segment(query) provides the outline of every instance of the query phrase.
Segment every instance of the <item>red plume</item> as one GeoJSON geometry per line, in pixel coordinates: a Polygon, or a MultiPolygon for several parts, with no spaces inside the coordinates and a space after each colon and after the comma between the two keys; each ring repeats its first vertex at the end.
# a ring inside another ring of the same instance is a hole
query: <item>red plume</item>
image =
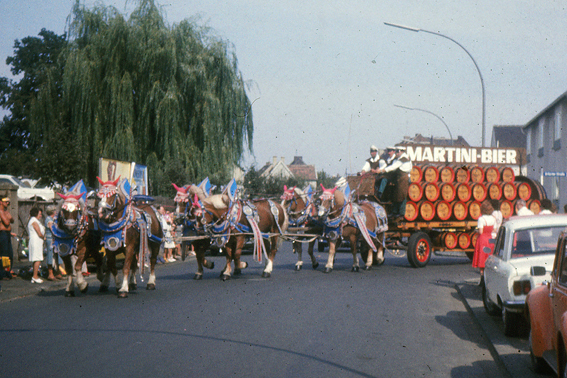
{"type": "Polygon", "coordinates": [[[97,180],[98,180],[101,186],[106,186],[108,185],[117,186],[117,185],[119,181],[121,176],[118,177],[115,181],[111,181],[103,182],[101,178],[97,176],[97,180]]]}

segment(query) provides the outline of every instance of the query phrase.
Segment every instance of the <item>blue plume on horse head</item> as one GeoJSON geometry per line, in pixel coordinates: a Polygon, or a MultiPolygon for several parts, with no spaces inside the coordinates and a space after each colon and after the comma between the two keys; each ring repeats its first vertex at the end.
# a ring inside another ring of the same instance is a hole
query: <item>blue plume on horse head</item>
{"type": "Polygon", "coordinates": [[[131,192],[132,188],[128,180],[129,179],[124,178],[118,185],[117,188],[126,198],[128,201],[131,200],[131,192]]]}
{"type": "Polygon", "coordinates": [[[81,179],[66,192],[66,194],[75,194],[73,195],[81,194],[81,200],[85,201],[86,202],[87,189],[82,179],[81,179]]]}
{"type": "Polygon", "coordinates": [[[233,201],[236,199],[237,185],[237,184],[234,178],[226,185],[224,192],[223,190],[223,195],[225,191],[227,195],[228,195],[230,200],[233,201]]]}
{"type": "Polygon", "coordinates": [[[309,201],[312,201],[313,196],[313,192],[314,193],[312,188],[311,185],[307,185],[305,189],[303,189],[303,192],[307,197],[309,201]]]}

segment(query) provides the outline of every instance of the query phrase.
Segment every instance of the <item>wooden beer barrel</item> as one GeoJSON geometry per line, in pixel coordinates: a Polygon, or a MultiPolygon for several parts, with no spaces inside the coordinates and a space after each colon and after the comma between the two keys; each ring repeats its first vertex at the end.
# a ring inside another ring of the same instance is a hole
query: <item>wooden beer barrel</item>
{"type": "Polygon", "coordinates": [[[439,170],[440,180],[441,182],[446,183],[450,183],[454,182],[455,178],[455,173],[454,169],[450,166],[445,166],[439,170]]]}
{"type": "Polygon", "coordinates": [[[459,183],[456,187],[457,198],[461,201],[465,202],[470,200],[472,193],[471,189],[468,183],[459,183]]]}
{"type": "Polygon", "coordinates": [[[453,201],[456,197],[456,191],[455,186],[451,183],[444,183],[440,185],[441,198],[444,200],[449,202],[453,201]]]}
{"type": "Polygon", "coordinates": [[[487,196],[487,189],[484,184],[480,182],[476,182],[476,183],[472,185],[471,189],[472,193],[472,197],[477,201],[481,202],[485,200],[487,196]]]}
{"type": "Polygon", "coordinates": [[[439,171],[437,167],[432,165],[428,165],[423,168],[423,180],[426,182],[435,182],[439,181],[439,171]]]}
{"type": "Polygon", "coordinates": [[[416,202],[417,202],[421,200],[423,196],[423,192],[422,183],[416,182],[411,182],[408,188],[408,196],[411,201],[416,202]]]}
{"type": "Polygon", "coordinates": [[[422,178],[423,176],[421,167],[416,165],[413,165],[412,169],[410,172],[410,179],[412,183],[417,183],[422,181],[422,178]]]}
{"type": "Polygon", "coordinates": [[[485,177],[485,173],[483,168],[479,166],[474,166],[470,171],[470,178],[471,182],[477,183],[481,183],[484,181],[485,177]]]}
{"type": "Polygon", "coordinates": [[[515,175],[513,169],[510,167],[506,167],[502,169],[501,172],[500,177],[501,175],[501,180],[505,182],[511,182],[515,181],[515,175]]]}
{"type": "Polygon", "coordinates": [[[457,234],[458,246],[462,249],[468,249],[471,245],[471,238],[468,232],[461,232],[457,234]]]}
{"type": "Polygon", "coordinates": [[[480,209],[481,203],[477,201],[470,201],[467,205],[468,209],[469,217],[470,218],[474,220],[479,220],[477,219],[481,216],[481,212],[480,209]]]}
{"type": "Polygon", "coordinates": [[[423,192],[425,197],[428,201],[433,202],[437,201],[439,198],[440,194],[440,190],[436,182],[428,182],[424,185],[423,192]]]}
{"type": "Polygon", "coordinates": [[[496,167],[490,167],[485,170],[485,180],[490,183],[498,183],[500,180],[500,172],[498,168],[496,167]]]}
{"type": "Polygon", "coordinates": [[[538,199],[534,199],[527,202],[527,207],[535,214],[539,214],[541,211],[542,210],[541,203],[538,199]]]}
{"type": "Polygon", "coordinates": [[[477,231],[473,231],[469,233],[471,242],[471,246],[474,247],[476,246],[476,242],[479,236],[479,233],[477,231]]]}
{"type": "Polygon", "coordinates": [[[512,201],[516,199],[517,193],[517,189],[514,183],[512,182],[506,182],[502,185],[502,189],[503,197],[507,200],[512,201]]]}
{"type": "Polygon", "coordinates": [[[530,199],[532,195],[532,190],[530,185],[526,182],[521,182],[517,187],[517,194],[519,198],[524,200],[526,201],[530,200],[530,199]]]}
{"type": "Polygon", "coordinates": [[[442,236],[444,246],[449,249],[451,249],[451,250],[456,248],[458,244],[458,240],[457,235],[455,232],[444,232],[442,236]]]}
{"type": "Polygon", "coordinates": [[[418,205],[419,211],[419,215],[422,219],[426,221],[430,221],[434,218],[435,214],[435,207],[433,203],[428,201],[421,201],[418,205]]]}
{"type": "Polygon", "coordinates": [[[455,171],[455,177],[457,182],[460,183],[468,183],[470,180],[470,172],[468,168],[469,167],[464,166],[457,168],[455,171]]]}
{"type": "Polygon", "coordinates": [[[468,208],[466,204],[466,203],[459,201],[452,203],[452,214],[455,219],[459,221],[462,221],[466,219],[468,215],[468,208]]]}
{"type": "Polygon", "coordinates": [[[488,184],[487,188],[488,196],[491,199],[500,200],[502,196],[502,189],[499,183],[495,182],[493,182],[488,184]]]}
{"type": "Polygon", "coordinates": [[[514,211],[513,203],[511,201],[507,200],[503,200],[500,204],[500,211],[502,212],[503,218],[507,219],[508,218],[513,215],[514,211]]]}
{"type": "Polygon", "coordinates": [[[445,221],[449,220],[452,215],[452,207],[450,203],[446,201],[439,201],[435,203],[435,212],[437,216],[440,220],[445,221]]]}
{"type": "Polygon", "coordinates": [[[406,204],[405,219],[408,221],[414,221],[417,219],[419,212],[417,203],[409,201],[407,201],[406,204]]]}

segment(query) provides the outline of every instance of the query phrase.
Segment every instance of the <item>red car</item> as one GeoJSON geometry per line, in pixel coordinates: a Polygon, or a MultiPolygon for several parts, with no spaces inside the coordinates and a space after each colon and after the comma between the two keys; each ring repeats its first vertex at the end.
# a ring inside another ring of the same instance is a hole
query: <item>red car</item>
{"type": "Polygon", "coordinates": [[[547,370],[547,365],[556,371],[559,377],[567,377],[567,266],[567,232],[563,232],[559,238],[550,282],[545,283],[531,290],[527,296],[525,310],[531,327],[529,341],[531,360],[536,372],[541,372],[547,370]]]}

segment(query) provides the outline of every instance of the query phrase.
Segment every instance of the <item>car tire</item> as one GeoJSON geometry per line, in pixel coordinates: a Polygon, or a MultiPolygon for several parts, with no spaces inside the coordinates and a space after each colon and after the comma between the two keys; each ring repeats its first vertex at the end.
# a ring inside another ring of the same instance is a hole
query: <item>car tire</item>
{"type": "Polygon", "coordinates": [[[532,366],[532,367],[535,373],[539,374],[543,374],[549,372],[549,368],[546,362],[542,357],[538,357],[534,355],[532,347],[532,332],[530,328],[528,341],[529,345],[530,358],[532,366]]]}
{"type": "Polygon", "coordinates": [[[491,315],[492,316],[496,316],[501,315],[501,311],[498,307],[498,306],[491,302],[487,294],[485,285],[482,285],[482,297],[483,305],[487,314],[491,315]]]}
{"type": "Polygon", "coordinates": [[[504,335],[510,337],[514,337],[518,335],[519,318],[519,314],[512,312],[505,308],[502,308],[502,317],[504,328],[504,335]]]}

